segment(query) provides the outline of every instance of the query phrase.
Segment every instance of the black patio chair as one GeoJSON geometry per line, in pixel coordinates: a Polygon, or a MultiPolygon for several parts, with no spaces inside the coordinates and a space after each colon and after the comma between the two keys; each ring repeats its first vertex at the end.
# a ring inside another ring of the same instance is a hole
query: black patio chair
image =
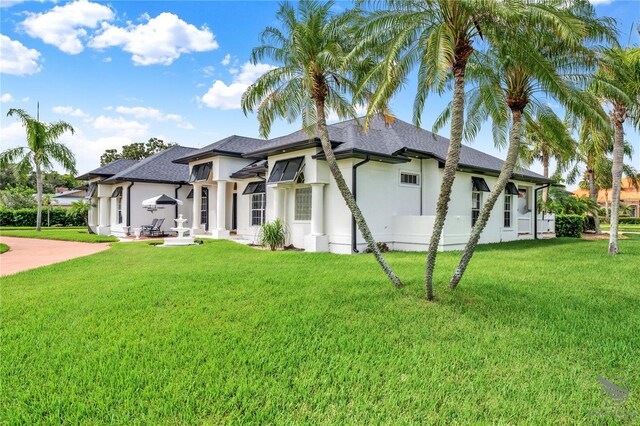
{"type": "Polygon", "coordinates": [[[158,221],[161,219],[153,219],[151,225],[142,225],[141,228],[141,234],[146,236],[151,235],[151,230],[156,229],[157,227],[158,221]]]}
{"type": "Polygon", "coordinates": [[[164,232],[161,228],[165,219],[163,218],[161,219],[157,219],[156,225],[149,229],[149,236],[164,236],[164,232]]]}

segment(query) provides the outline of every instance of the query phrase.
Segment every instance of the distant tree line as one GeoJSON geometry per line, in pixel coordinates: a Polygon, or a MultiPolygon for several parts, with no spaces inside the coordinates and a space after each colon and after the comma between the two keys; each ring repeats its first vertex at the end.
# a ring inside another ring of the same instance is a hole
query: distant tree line
{"type": "Polygon", "coordinates": [[[101,155],[100,160],[101,167],[118,159],[122,159],[141,160],[175,145],[174,143],[166,143],[162,140],[157,138],[151,138],[145,143],[134,143],[123,146],[120,153],[117,149],[108,149],[101,155]]]}

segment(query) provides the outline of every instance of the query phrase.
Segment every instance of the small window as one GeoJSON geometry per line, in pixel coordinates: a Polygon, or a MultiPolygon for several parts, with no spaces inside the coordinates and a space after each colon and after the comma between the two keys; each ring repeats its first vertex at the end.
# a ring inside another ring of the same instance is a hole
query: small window
{"type": "Polygon", "coordinates": [[[472,226],[474,226],[479,216],[481,207],[482,205],[482,193],[478,191],[473,191],[472,194],[472,226]]]}
{"type": "Polygon", "coordinates": [[[473,190],[475,191],[490,192],[490,190],[486,182],[483,178],[477,177],[472,177],[473,190]]]}
{"type": "Polygon", "coordinates": [[[122,196],[120,192],[120,197],[119,195],[116,199],[116,210],[117,224],[121,224],[123,223],[122,204],[122,196]]]}
{"type": "Polygon", "coordinates": [[[268,184],[277,183],[300,182],[300,176],[302,175],[304,166],[304,157],[298,157],[290,159],[277,161],[274,166],[269,176],[268,184]]]}
{"type": "Polygon", "coordinates": [[[265,216],[266,197],[266,193],[255,193],[251,195],[251,209],[250,213],[252,226],[259,226],[263,224],[265,216]]]}
{"type": "Polygon", "coordinates": [[[89,199],[93,197],[97,189],[97,184],[95,183],[91,183],[88,185],[87,194],[85,195],[85,199],[89,199]]]}
{"type": "Polygon", "coordinates": [[[115,198],[123,196],[122,195],[122,187],[117,187],[112,193],[111,198],[115,198]]]}
{"type": "Polygon", "coordinates": [[[199,164],[192,167],[190,176],[189,181],[190,183],[195,182],[204,181],[208,181],[209,177],[212,167],[212,163],[208,162],[210,163],[199,164]]]}
{"type": "Polygon", "coordinates": [[[510,182],[509,181],[506,185],[505,192],[507,194],[519,196],[519,193],[518,189],[514,183],[510,182]]]}
{"type": "Polygon", "coordinates": [[[400,184],[407,185],[418,185],[420,184],[419,179],[419,174],[401,172],[400,175],[400,184]]]}
{"type": "Polygon", "coordinates": [[[243,195],[248,195],[261,193],[265,193],[266,189],[266,185],[265,182],[252,182],[247,185],[247,186],[243,192],[243,195]]]}
{"type": "Polygon", "coordinates": [[[505,194],[504,199],[504,227],[507,228],[511,228],[512,224],[512,195],[510,194],[505,194]]]}
{"type": "Polygon", "coordinates": [[[312,195],[310,186],[305,188],[299,188],[295,190],[295,211],[294,220],[305,221],[311,220],[311,199],[312,195]]]}

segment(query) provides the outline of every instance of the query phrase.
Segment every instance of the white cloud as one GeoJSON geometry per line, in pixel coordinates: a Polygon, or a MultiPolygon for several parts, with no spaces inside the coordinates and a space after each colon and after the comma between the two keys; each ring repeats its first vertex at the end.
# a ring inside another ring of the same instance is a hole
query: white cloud
{"type": "Polygon", "coordinates": [[[118,114],[130,115],[138,119],[148,119],[160,122],[174,121],[179,128],[188,129],[193,129],[194,127],[189,123],[179,114],[166,114],[159,109],[146,107],[133,107],[119,106],[114,109],[118,114]]]}
{"type": "Polygon", "coordinates": [[[1,128],[2,140],[2,148],[3,150],[20,146],[26,146],[26,135],[25,130],[21,123],[17,121],[11,121],[8,125],[1,128]]]}
{"type": "Polygon", "coordinates": [[[77,54],[83,51],[84,47],[81,40],[87,36],[86,28],[96,28],[100,22],[107,21],[114,18],[114,12],[108,7],[97,3],[93,3],[86,0],[79,0],[60,6],[56,6],[46,13],[30,13],[21,25],[30,36],[40,39],[46,43],[57,47],[62,51],[69,54],[77,54]]]}
{"type": "Polygon", "coordinates": [[[254,65],[248,62],[241,66],[241,71],[234,76],[231,84],[229,86],[220,80],[216,80],[209,89],[199,100],[203,104],[211,108],[227,110],[240,108],[241,97],[245,90],[263,74],[275,68],[273,65],[259,63],[254,65]]]}
{"type": "Polygon", "coordinates": [[[9,93],[5,93],[0,96],[0,103],[5,103],[12,102],[15,100],[11,94],[9,93]]]}
{"type": "Polygon", "coordinates": [[[127,120],[121,117],[117,117],[117,118],[100,115],[93,122],[93,127],[98,130],[104,133],[112,133],[120,137],[131,138],[138,138],[144,136],[148,131],[148,125],[131,120],[127,120]]]}
{"type": "Polygon", "coordinates": [[[201,52],[213,50],[219,48],[213,33],[205,26],[200,29],[191,24],[187,23],[172,13],[164,12],[142,24],[137,25],[131,24],[125,28],[103,23],[101,32],[90,41],[89,45],[94,48],[99,49],[110,47],[121,46],[124,51],[132,54],[132,60],[135,65],[151,65],[156,64],[169,65],[183,54],[194,52],[201,52]]]}
{"type": "Polygon", "coordinates": [[[16,75],[27,75],[36,73],[40,71],[41,67],[38,62],[41,54],[37,50],[28,48],[18,41],[12,40],[6,36],[0,33],[0,73],[16,75]]]}
{"type": "Polygon", "coordinates": [[[101,61],[107,63],[108,63],[112,62],[112,58],[110,57],[106,57],[101,61]]]}
{"type": "Polygon", "coordinates": [[[609,4],[614,0],[589,0],[590,3],[594,5],[604,5],[609,4]]]}
{"type": "Polygon", "coordinates": [[[28,97],[23,97],[21,100],[21,101],[27,103],[25,102],[29,102],[30,98],[28,97]]]}
{"type": "Polygon", "coordinates": [[[202,70],[205,76],[208,77],[212,76],[213,75],[215,71],[215,67],[213,66],[207,66],[202,69],[202,70]]]}
{"type": "Polygon", "coordinates": [[[89,115],[80,109],[71,107],[72,106],[53,106],[52,111],[58,114],[71,116],[74,117],[87,118],[89,115]]]}
{"type": "Polygon", "coordinates": [[[231,61],[231,55],[227,53],[221,62],[222,65],[225,66],[229,65],[231,61]]]}

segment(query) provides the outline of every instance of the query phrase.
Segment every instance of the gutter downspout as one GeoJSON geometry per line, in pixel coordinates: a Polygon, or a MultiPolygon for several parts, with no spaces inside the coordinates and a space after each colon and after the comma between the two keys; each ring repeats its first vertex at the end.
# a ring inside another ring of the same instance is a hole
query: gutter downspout
{"type": "Polygon", "coordinates": [[[127,226],[131,228],[131,200],[130,191],[131,187],[135,184],[135,182],[131,182],[129,186],[127,188],[127,226]]]}
{"type": "MultiPolygon", "coordinates": [[[[357,168],[369,162],[370,160],[368,156],[364,160],[352,166],[352,194],[357,202],[357,168]]],[[[357,249],[356,223],[355,219],[352,214],[351,244],[352,246],[352,253],[360,253],[357,249]]]]}
{"type": "Polygon", "coordinates": [[[419,187],[420,193],[420,216],[424,215],[423,214],[423,162],[424,158],[420,158],[420,189],[419,187]]]}
{"type": "Polygon", "coordinates": [[[537,214],[538,198],[537,196],[539,191],[545,188],[547,188],[551,186],[551,184],[545,184],[534,190],[534,239],[538,240],[537,214]]]}
{"type": "MultiPolygon", "coordinates": [[[[179,189],[183,186],[182,182],[176,189],[175,187],[175,198],[178,199],[178,193],[179,189]]],[[[175,209],[175,217],[177,220],[178,216],[178,205],[176,202],[175,209]]]]}

